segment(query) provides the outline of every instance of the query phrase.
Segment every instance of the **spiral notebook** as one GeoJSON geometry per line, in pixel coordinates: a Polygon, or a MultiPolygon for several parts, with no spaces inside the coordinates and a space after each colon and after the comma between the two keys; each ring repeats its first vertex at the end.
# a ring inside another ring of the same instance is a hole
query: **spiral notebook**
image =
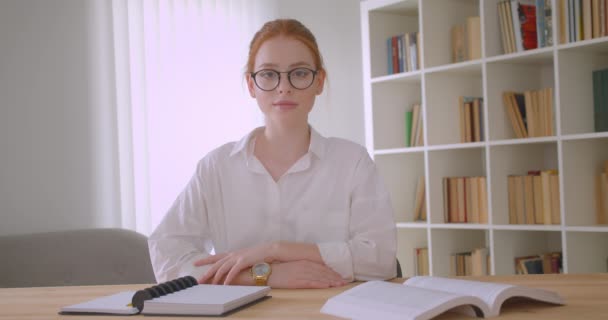
{"type": "Polygon", "coordinates": [[[188,276],[159,284],[139,291],[126,291],[111,295],[97,298],[89,301],[60,308],[60,314],[112,314],[131,315],[135,314],[156,315],[189,315],[196,316],[205,315],[214,316],[225,315],[270,297],[267,295],[271,287],[263,286],[235,286],[198,284],[195,278],[188,276]]]}

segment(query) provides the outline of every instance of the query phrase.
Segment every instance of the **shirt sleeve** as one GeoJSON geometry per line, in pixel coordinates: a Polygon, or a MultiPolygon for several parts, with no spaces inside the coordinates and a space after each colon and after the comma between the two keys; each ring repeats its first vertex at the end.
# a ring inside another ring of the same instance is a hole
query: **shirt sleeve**
{"type": "Polygon", "coordinates": [[[150,236],[148,240],[150,255],[157,282],[164,282],[180,277],[190,275],[199,279],[211,266],[194,267],[193,263],[197,260],[209,256],[213,249],[208,223],[208,219],[204,195],[202,176],[202,160],[197,167],[196,172],[182,192],[175,201],[163,219],[150,236]]]}
{"type": "Polygon", "coordinates": [[[382,180],[377,172],[376,166],[365,150],[355,170],[354,179],[354,187],[351,199],[350,223],[349,227],[350,239],[346,242],[327,242],[318,244],[319,250],[325,263],[348,281],[357,280],[365,281],[372,280],[382,280],[396,277],[396,251],[397,243],[396,228],[389,194],[382,180]]]}

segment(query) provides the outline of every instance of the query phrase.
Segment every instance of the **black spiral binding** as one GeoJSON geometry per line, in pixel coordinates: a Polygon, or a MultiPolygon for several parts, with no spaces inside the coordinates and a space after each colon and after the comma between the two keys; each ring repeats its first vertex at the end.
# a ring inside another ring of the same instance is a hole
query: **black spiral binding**
{"type": "Polygon", "coordinates": [[[132,299],[132,306],[138,309],[140,313],[143,309],[145,301],[168,294],[174,292],[178,291],[194,286],[198,284],[197,280],[191,276],[184,276],[186,277],[179,278],[166,282],[141,290],[137,291],[134,295],[132,299]]]}

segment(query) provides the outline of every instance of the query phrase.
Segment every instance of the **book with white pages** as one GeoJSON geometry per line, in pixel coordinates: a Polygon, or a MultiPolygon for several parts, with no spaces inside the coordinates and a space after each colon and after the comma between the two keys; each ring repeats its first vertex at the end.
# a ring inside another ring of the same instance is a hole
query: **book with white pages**
{"type": "Polygon", "coordinates": [[[132,315],[136,314],[153,315],[215,316],[225,315],[245,307],[269,297],[270,287],[266,286],[211,285],[207,284],[198,284],[193,277],[183,277],[137,291],[126,291],[93,299],[88,301],[60,308],[60,314],[73,314],[88,315],[99,314],[132,315]]]}
{"type": "Polygon", "coordinates": [[[353,319],[406,319],[419,320],[430,319],[448,311],[462,313],[470,316],[487,318],[498,316],[504,302],[508,299],[516,297],[544,302],[556,305],[563,305],[564,301],[556,292],[535,288],[505,284],[427,276],[417,276],[409,279],[402,284],[383,281],[369,281],[328,299],[322,308],[320,312],[341,317],[353,319]]]}

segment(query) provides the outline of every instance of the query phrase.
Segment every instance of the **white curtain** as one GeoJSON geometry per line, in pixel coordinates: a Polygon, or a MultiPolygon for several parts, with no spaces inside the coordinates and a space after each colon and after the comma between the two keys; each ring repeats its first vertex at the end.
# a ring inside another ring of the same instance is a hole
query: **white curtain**
{"type": "Polygon", "coordinates": [[[160,221],[167,210],[194,172],[197,161],[211,150],[229,141],[237,140],[253,128],[262,124],[262,117],[253,99],[249,97],[243,77],[249,42],[255,32],[264,22],[277,16],[277,0],[113,0],[116,89],[121,188],[122,226],[148,235],[160,221]]]}

